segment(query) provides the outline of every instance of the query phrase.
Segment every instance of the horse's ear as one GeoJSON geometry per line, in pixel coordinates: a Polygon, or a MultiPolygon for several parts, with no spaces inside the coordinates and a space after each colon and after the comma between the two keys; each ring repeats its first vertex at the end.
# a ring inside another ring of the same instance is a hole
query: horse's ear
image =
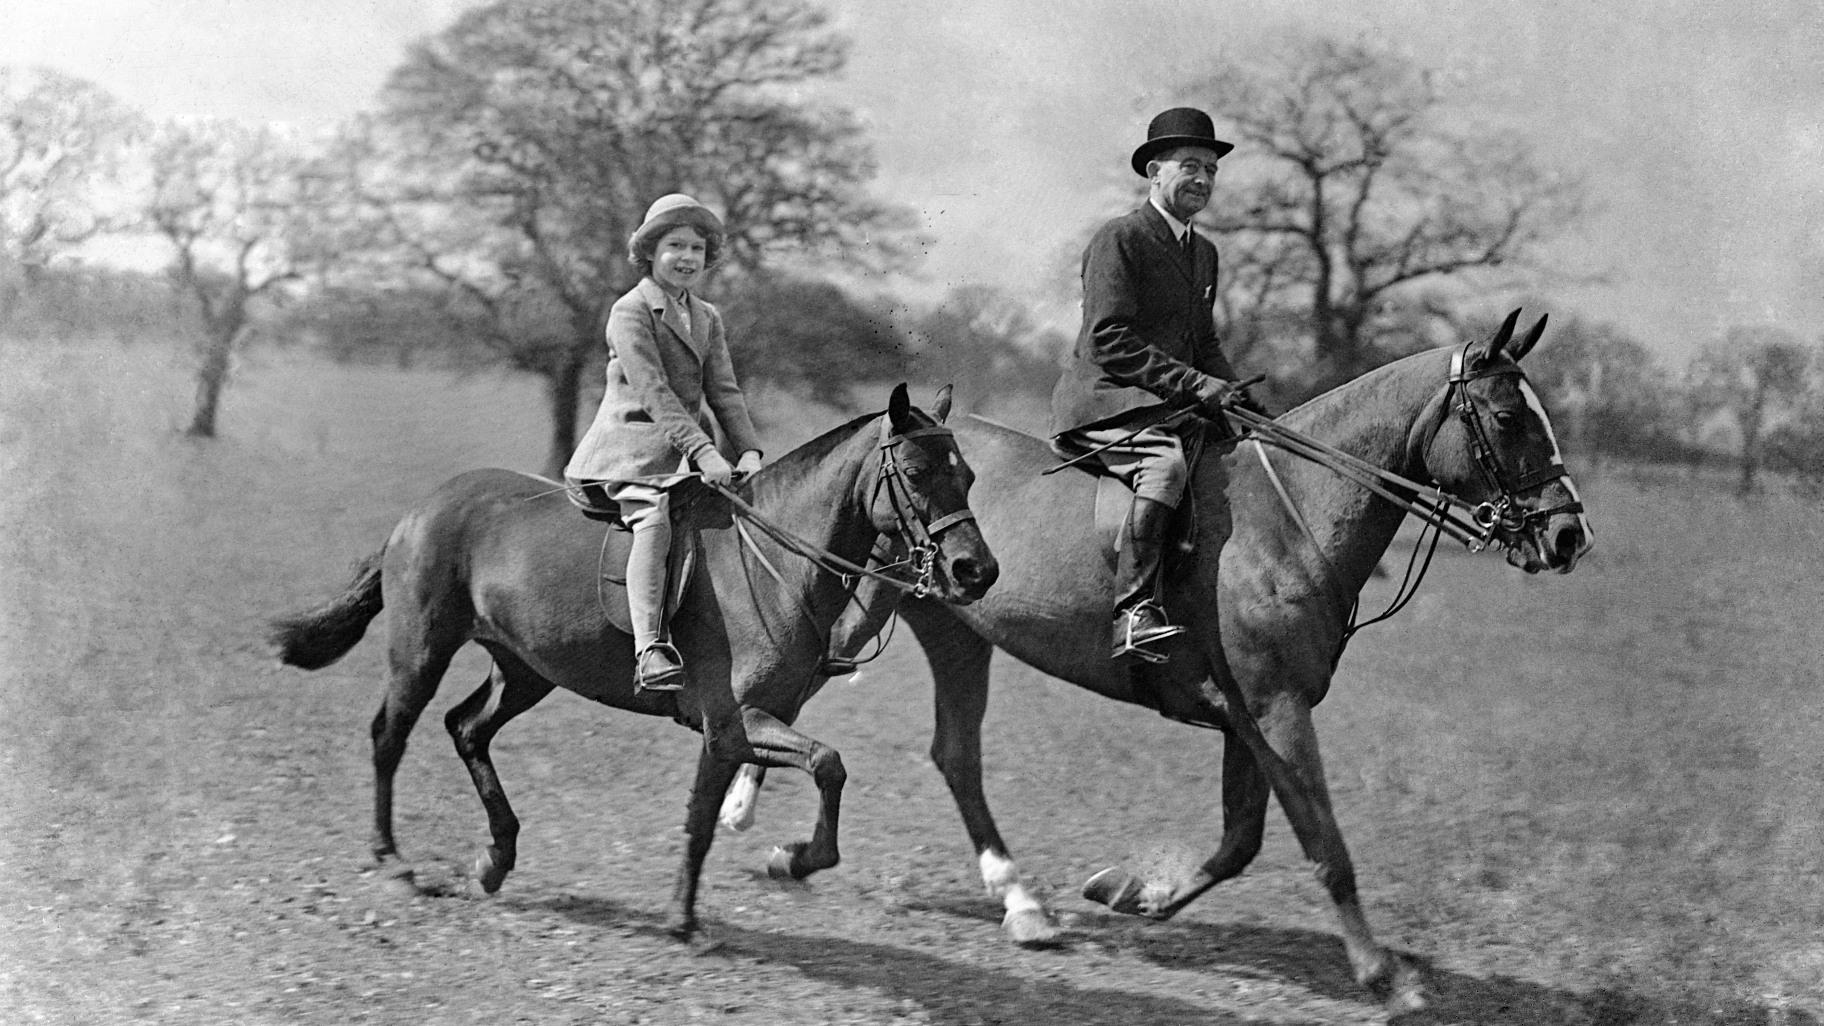
{"type": "Polygon", "coordinates": [[[1520,342],[1509,347],[1509,356],[1517,362],[1523,358],[1540,340],[1544,332],[1549,313],[1541,316],[1529,332],[1520,342]]]}
{"type": "Polygon", "coordinates": [[[1484,360],[1493,360],[1511,340],[1521,309],[1516,307],[1507,317],[1496,335],[1488,344],[1483,355],[1484,360]]]}
{"type": "Polygon", "coordinates": [[[902,382],[896,386],[891,394],[888,410],[889,421],[896,433],[911,429],[910,418],[911,405],[906,384],[902,382]]]}
{"type": "Polygon", "coordinates": [[[941,424],[946,421],[952,407],[953,389],[953,384],[946,384],[939,389],[934,401],[931,412],[937,422],[941,424]]]}

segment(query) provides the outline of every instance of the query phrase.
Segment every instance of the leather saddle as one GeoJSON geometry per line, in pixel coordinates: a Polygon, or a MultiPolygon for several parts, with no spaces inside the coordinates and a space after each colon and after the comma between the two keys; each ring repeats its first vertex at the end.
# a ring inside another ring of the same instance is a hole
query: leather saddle
{"type": "MultiPolygon", "coordinates": [[[[602,611],[612,625],[621,632],[631,634],[632,627],[625,596],[626,568],[632,540],[632,531],[620,518],[618,504],[608,497],[599,484],[579,485],[566,481],[564,490],[567,498],[586,518],[605,524],[606,531],[598,564],[598,594],[602,611]]],[[[701,545],[699,533],[682,514],[687,511],[700,491],[681,486],[674,495],[672,507],[673,540],[668,554],[665,608],[666,621],[679,608],[688,590],[700,558],[701,545]]]]}
{"type": "MultiPolygon", "coordinates": [[[[1070,466],[1096,479],[1094,518],[1098,548],[1112,563],[1125,541],[1131,517],[1134,492],[1125,482],[1109,474],[1101,464],[1092,458],[1078,461],[1070,466]]],[[[1195,533],[1192,529],[1196,521],[1195,487],[1187,487],[1185,497],[1167,524],[1164,572],[1173,576],[1183,568],[1195,551],[1195,533]]],[[[1193,475],[1198,463],[1199,450],[1204,443],[1194,435],[1187,439],[1187,459],[1193,475]]]]}

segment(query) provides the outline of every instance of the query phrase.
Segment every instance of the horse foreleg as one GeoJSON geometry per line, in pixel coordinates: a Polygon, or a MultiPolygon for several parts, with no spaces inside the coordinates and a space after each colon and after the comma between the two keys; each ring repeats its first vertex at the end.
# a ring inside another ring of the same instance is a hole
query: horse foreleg
{"type": "Polygon", "coordinates": [[[741,762],[719,757],[707,739],[699,757],[696,776],[687,806],[685,855],[679,871],[666,921],[666,929],[679,940],[690,940],[700,927],[695,912],[702,867],[713,842],[717,808],[741,762]]]}
{"type": "Polygon", "coordinates": [[[1251,746],[1291,823],[1303,851],[1314,864],[1316,877],[1329,893],[1338,913],[1346,950],[1357,981],[1375,990],[1390,992],[1394,1004],[1401,1009],[1416,1009],[1426,1003],[1416,970],[1384,949],[1375,939],[1361,907],[1352,861],[1334,816],[1309,705],[1301,698],[1283,694],[1273,701],[1259,720],[1260,734],[1253,734],[1248,717],[1235,717],[1244,739],[1255,738],[1251,746]]]}
{"type": "Polygon", "coordinates": [[[744,707],[741,711],[742,727],[736,731],[711,731],[709,744],[719,756],[732,761],[801,769],[812,777],[820,793],[819,815],[810,841],[792,843],[776,850],[768,865],[768,874],[776,878],[802,879],[813,873],[839,864],[838,834],[841,796],[847,774],[838,751],[801,733],[779,719],[759,709],[744,707]]]}
{"type": "Polygon", "coordinates": [[[516,863],[516,839],[521,825],[512,810],[490,757],[491,741],[504,724],[537,704],[552,691],[555,685],[503,653],[496,656],[496,665],[482,686],[446,713],[445,724],[458,754],[466,766],[488,816],[491,843],[474,862],[473,873],[485,893],[495,893],[516,863]]]}
{"type": "Polygon", "coordinates": [[[984,887],[990,896],[1003,902],[1003,930],[1018,944],[1031,946],[1055,943],[1061,931],[1042,902],[1026,887],[1017,865],[1008,852],[987,803],[982,779],[981,726],[987,709],[992,645],[940,607],[908,603],[902,613],[917,635],[934,675],[935,726],[930,755],[948,786],[975,851],[984,887]]]}

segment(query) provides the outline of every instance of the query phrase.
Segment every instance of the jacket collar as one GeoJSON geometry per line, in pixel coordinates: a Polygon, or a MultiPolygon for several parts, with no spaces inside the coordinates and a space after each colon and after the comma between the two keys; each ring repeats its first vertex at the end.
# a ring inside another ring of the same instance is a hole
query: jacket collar
{"type": "Polygon", "coordinates": [[[1149,199],[1137,212],[1148,224],[1152,233],[1159,244],[1172,251],[1172,265],[1191,282],[1195,283],[1196,246],[1194,242],[1191,250],[1187,253],[1181,244],[1179,233],[1174,232],[1173,220],[1149,199]]]}
{"type": "Polygon", "coordinates": [[[673,299],[654,279],[647,277],[642,279],[637,287],[649,308],[657,315],[656,319],[670,329],[696,355],[701,359],[704,342],[707,338],[707,317],[699,300],[687,293],[684,302],[690,305],[690,330],[686,329],[680,310],[681,304],[673,299]]]}

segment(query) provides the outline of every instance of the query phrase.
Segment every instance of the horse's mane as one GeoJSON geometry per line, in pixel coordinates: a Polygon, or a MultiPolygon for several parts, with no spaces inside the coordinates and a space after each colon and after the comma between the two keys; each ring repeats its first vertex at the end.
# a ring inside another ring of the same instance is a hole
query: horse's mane
{"type": "Polygon", "coordinates": [[[878,419],[883,414],[876,412],[858,416],[834,427],[794,448],[769,465],[753,479],[752,488],[764,487],[769,491],[792,491],[826,461],[829,455],[846,443],[866,424],[878,419]]]}
{"type": "Polygon", "coordinates": [[[1405,371],[1410,365],[1457,347],[1453,345],[1422,350],[1378,366],[1356,377],[1342,382],[1286,411],[1280,417],[1302,420],[1330,411],[1333,407],[1349,405],[1356,392],[1378,385],[1382,379],[1405,371]]]}

